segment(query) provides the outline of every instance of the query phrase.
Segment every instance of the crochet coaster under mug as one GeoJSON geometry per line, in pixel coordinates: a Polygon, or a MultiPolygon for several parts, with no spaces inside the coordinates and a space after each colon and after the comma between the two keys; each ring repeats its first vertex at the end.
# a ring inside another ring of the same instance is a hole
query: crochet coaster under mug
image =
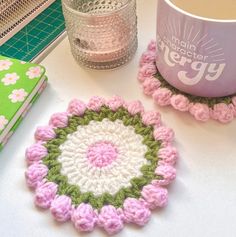
{"type": "Polygon", "coordinates": [[[124,227],[124,223],[132,223],[142,226],[146,224],[150,218],[152,209],[159,208],[166,206],[168,193],[165,186],[169,184],[175,179],[176,171],[174,167],[177,157],[177,150],[172,145],[174,134],[173,130],[164,126],[161,121],[161,115],[156,111],[145,112],[143,106],[140,101],[126,102],[119,96],[115,96],[108,100],[96,96],[91,98],[87,104],[77,99],[71,101],[66,112],[53,114],[47,126],[37,127],[35,134],[36,143],[26,150],[26,159],[28,168],[25,174],[28,187],[35,190],[34,202],[38,207],[50,210],[54,218],[60,222],[71,220],[77,230],[84,232],[93,231],[95,226],[100,226],[109,234],[116,234],[124,227]]]}
{"type": "Polygon", "coordinates": [[[236,116],[236,95],[229,96],[225,97],[214,98],[200,97],[187,94],[175,88],[168,83],[161,75],[158,71],[155,63],[156,59],[156,41],[151,41],[148,46],[146,52],[143,53],[140,60],[139,68],[138,79],[142,84],[143,91],[145,95],[151,96],[156,104],[160,106],[171,106],[175,109],[182,112],[189,112],[196,120],[204,122],[208,121],[210,119],[216,120],[222,123],[228,123],[232,121],[236,116]]]}

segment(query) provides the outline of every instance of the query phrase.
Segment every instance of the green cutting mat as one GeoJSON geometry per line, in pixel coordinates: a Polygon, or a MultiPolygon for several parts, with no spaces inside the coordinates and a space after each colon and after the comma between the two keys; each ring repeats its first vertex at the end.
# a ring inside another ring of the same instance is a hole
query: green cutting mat
{"type": "Polygon", "coordinates": [[[25,61],[31,61],[41,52],[62,33],[65,29],[64,18],[62,12],[61,4],[61,0],[57,0],[52,4],[44,11],[39,15],[20,31],[4,44],[0,48],[0,54],[4,56],[15,58],[25,61]]]}

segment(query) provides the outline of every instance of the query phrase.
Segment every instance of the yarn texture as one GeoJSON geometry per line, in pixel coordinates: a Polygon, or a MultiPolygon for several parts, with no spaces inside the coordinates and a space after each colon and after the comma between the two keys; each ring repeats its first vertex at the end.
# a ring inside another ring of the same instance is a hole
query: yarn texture
{"type": "MultiPolygon", "coordinates": [[[[83,232],[92,232],[96,226],[103,228],[110,235],[116,234],[124,228],[125,223],[133,223],[142,227],[148,222],[151,216],[151,209],[166,207],[168,199],[168,192],[166,186],[176,178],[176,171],[174,167],[178,157],[178,151],[171,145],[175,135],[172,130],[164,126],[161,120],[161,116],[158,111],[145,111],[141,101],[125,102],[121,97],[115,96],[108,100],[98,96],[90,98],[88,104],[76,99],[70,102],[67,111],[53,114],[48,125],[39,127],[35,133],[36,143],[26,150],[26,160],[29,166],[25,174],[27,186],[35,190],[35,204],[44,209],[50,209],[52,216],[59,222],[71,221],[77,230],[83,232]]],[[[145,60],[149,60],[148,55],[145,60]]]]}
{"type": "Polygon", "coordinates": [[[197,120],[201,122],[205,122],[211,119],[215,120],[221,123],[226,124],[232,121],[236,116],[236,95],[234,95],[223,97],[213,98],[194,96],[180,91],[169,84],[161,75],[155,65],[156,60],[158,60],[158,57],[156,57],[156,43],[152,40],[148,46],[146,51],[142,55],[140,59],[138,77],[138,81],[142,84],[143,93],[148,96],[151,96],[155,103],[159,106],[170,106],[176,110],[182,112],[188,112],[197,120]]]}

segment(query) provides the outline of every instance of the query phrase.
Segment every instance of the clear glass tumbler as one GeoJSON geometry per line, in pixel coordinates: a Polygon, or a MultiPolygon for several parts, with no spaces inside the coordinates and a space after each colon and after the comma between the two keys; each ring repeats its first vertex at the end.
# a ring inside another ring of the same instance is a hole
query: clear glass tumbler
{"type": "Polygon", "coordinates": [[[71,47],[71,50],[74,57],[81,65],[95,69],[112,69],[127,63],[133,56],[137,48],[137,28],[136,5],[136,0],[62,0],[64,17],[65,17],[67,31],[71,47]]]}

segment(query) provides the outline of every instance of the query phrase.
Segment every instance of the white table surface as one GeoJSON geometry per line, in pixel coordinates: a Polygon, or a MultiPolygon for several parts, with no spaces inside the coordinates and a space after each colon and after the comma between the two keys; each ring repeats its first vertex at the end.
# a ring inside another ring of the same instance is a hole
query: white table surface
{"type": "Polygon", "coordinates": [[[140,99],[147,109],[159,109],[166,124],[174,129],[176,133],[176,145],[181,155],[177,165],[178,175],[176,180],[169,189],[169,205],[160,211],[154,212],[149,223],[141,229],[128,226],[118,235],[123,237],[127,236],[132,237],[145,236],[152,237],[156,236],[169,237],[197,237],[201,236],[208,237],[236,237],[236,134],[236,120],[229,125],[222,125],[213,121],[203,124],[195,121],[190,115],[176,112],[169,108],[159,108],[153,104],[152,99],[144,96],[136,79],[140,55],[145,49],[150,39],[155,38],[156,0],[138,0],[139,47],[134,59],[127,65],[114,71],[93,71],[82,68],[76,64],[71,55],[67,38],[62,41],[41,63],[47,68],[47,74],[49,78],[49,85],[41,97],[31,110],[17,131],[0,154],[0,237],[41,237],[92,236],[97,237],[106,235],[101,231],[97,230],[90,234],[86,235],[78,233],[73,227],[71,223],[57,224],[53,219],[49,211],[42,211],[36,208],[33,203],[33,193],[25,186],[24,172],[26,168],[24,153],[26,147],[33,143],[33,133],[37,126],[46,124],[50,116],[53,112],[65,110],[70,99],[77,98],[87,101],[93,95],[99,95],[108,98],[114,94],[119,94],[127,100],[140,99]]]}

